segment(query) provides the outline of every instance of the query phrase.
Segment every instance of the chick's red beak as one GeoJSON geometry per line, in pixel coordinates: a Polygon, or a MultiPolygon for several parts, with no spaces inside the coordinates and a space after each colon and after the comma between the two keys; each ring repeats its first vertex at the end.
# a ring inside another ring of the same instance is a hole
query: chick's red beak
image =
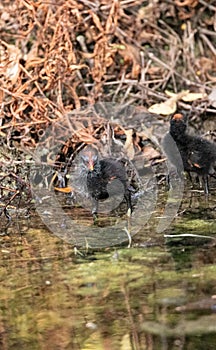
{"type": "Polygon", "coordinates": [[[94,164],[93,159],[89,159],[88,166],[89,170],[92,171],[94,170],[94,164]]]}

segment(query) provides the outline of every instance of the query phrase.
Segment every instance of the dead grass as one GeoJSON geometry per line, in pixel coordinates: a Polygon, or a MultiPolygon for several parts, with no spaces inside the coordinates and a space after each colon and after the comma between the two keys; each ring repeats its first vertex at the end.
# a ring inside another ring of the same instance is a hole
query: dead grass
{"type": "MultiPolygon", "coordinates": [[[[72,111],[92,105],[100,101],[126,106],[131,104],[146,109],[156,102],[161,102],[167,99],[164,90],[168,89],[177,93],[184,89],[196,92],[204,91],[208,95],[216,83],[216,9],[214,1],[194,0],[174,1],[112,0],[89,1],[85,0],[54,1],[6,0],[0,3],[0,86],[1,118],[0,133],[12,164],[16,158],[9,150],[19,144],[24,149],[34,148],[46,128],[54,122],[58,121],[72,111]]],[[[198,113],[215,111],[207,99],[193,102],[193,109],[198,113]]],[[[180,108],[191,109],[191,103],[179,102],[180,108]]],[[[82,142],[86,142],[83,135],[82,142]]]]}

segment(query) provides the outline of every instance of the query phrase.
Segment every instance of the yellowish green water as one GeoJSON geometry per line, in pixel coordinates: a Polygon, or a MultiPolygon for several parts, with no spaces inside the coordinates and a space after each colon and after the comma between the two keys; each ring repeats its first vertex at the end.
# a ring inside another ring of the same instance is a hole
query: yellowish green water
{"type": "Polygon", "coordinates": [[[202,195],[197,194],[184,200],[176,218],[165,232],[158,234],[154,228],[154,223],[159,215],[160,207],[153,216],[133,238],[132,248],[127,248],[127,239],[124,246],[92,250],[85,248],[79,251],[47,230],[40,218],[35,215],[28,219],[14,217],[9,224],[2,216],[0,243],[0,279],[1,283],[0,304],[0,350],[14,349],[31,350],[37,349],[56,350],[73,349],[110,350],[177,349],[215,349],[216,345],[216,250],[214,237],[216,237],[216,198],[213,194],[207,203],[202,195]],[[168,237],[175,234],[180,235],[175,239],[168,237]],[[213,237],[204,239],[202,236],[213,237]],[[195,238],[192,234],[200,235],[195,238]]]}

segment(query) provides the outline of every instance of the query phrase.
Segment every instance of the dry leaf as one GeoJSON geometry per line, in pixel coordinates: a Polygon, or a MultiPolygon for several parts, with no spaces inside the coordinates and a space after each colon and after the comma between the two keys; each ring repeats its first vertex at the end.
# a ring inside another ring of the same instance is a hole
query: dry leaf
{"type": "Polygon", "coordinates": [[[189,93],[181,99],[186,102],[191,102],[195,101],[199,99],[202,99],[207,97],[207,94],[205,93],[189,93]]]}
{"type": "MultiPolygon", "coordinates": [[[[207,94],[204,92],[200,92],[196,93],[190,92],[187,90],[183,91],[181,92],[185,92],[185,96],[184,94],[181,99],[182,100],[186,102],[191,102],[195,101],[199,99],[202,99],[207,97],[207,94]]],[[[171,97],[178,96],[178,94],[176,94],[167,90],[164,92],[169,96],[171,97]]]]}
{"type": "MultiPolygon", "coordinates": [[[[184,96],[188,94],[189,92],[189,90],[183,90],[179,93],[177,94],[171,91],[167,90],[165,90],[166,95],[170,97],[174,97],[178,98],[176,97],[180,95],[178,94],[182,94],[182,96],[184,96]]],[[[180,99],[179,97],[178,100],[180,99]]]]}
{"type": "Polygon", "coordinates": [[[189,92],[187,91],[183,91],[175,95],[171,97],[171,98],[164,102],[155,104],[151,106],[148,110],[149,112],[164,115],[168,115],[174,113],[176,110],[177,106],[176,102],[179,100],[189,92]]]}
{"type": "Polygon", "coordinates": [[[160,152],[156,150],[151,146],[145,146],[144,149],[143,154],[144,152],[144,156],[146,160],[152,160],[152,159],[160,157],[160,152]]]}
{"type": "Polygon", "coordinates": [[[124,148],[129,159],[133,159],[135,154],[133,143],[133,129],[128,129],[130,130],[125,130],[126,137],[126,141],[124,147],[124,148]]]}
{"type": "Polygon", "coordinates": [[[165,102],[152,105],[148,110],[149,112],[154,113],[160,114],[163,115],[167,115],[171,114],[175,112],[177,107],[176,102],[176,100],[175,100],[170,99],[165,102]]]}
{"type": "Polygon", "coordinates": [[[16,46],[7,44],[7,43],[1,40],[0,45],[0,74],[4,75],[4,76],[12,82],[12,84],[15,84],[18,78],[20,70],[19,61],[21,54],[20,50],[16,46]]]}

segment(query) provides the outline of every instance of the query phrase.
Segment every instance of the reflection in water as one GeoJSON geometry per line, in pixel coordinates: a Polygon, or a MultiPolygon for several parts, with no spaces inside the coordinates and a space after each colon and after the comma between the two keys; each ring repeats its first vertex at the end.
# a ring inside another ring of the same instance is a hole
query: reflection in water
{"type": "MultiPolygon", "coordinates": [[[[0,268],[1,290],[0,315],[0,349],[114,349],[193,349],[214,348],[216,343],[216,315],[215,310],[216,280],[216,249],[214,240],[192,237],[177,239],[165,238],[157,233],[157,224],[161,211],[159,205],[152,214],[150,219],[135,236],[132,249],[108,249],[101,251],[91,251],[81,250],[76,256],[72,246],[47,231],[37,216],[26,219],[13,217],[11,224],[2,218],[1,227],[1,259],[0,268]]],[[[215,195],[211,197],[208,202],[202,201],[202,197],[195,192],[190,198],[185,198],[180,209],[181,213],[165,233],[170,235],[191,233],[214,237],[216,230],[215,195]]],[[[65,206],[64,211],[76,221],[76,211],[71,212],[71,207],[65,206]]],[[[159,193],[162,209],[166,199],[159,193]]],[[[104,230],[103,239],[109,238],[109,231],[104,230]]],[[[61,225],[67,225],[67,220],[62,218],[61,225]]],[[[85,224],[87,233],[89,225],[87,220],[85,224]]]]}
{"type": "MultiPolygon", "coordinates": [[[[75,256],[72,246],[54,236],[43,227],[39,218],[34,216],[31,220],[21,219],[10,223],[5,231],[2,226],[0,275],[1,281],[0,327],[0,349],[6,349],[139,349],[193,349],[214,348],[216,341],[216,316],[213,299],[216,294],[216,258],[214,241],[208,242],[194,239],[176,244],[164,240],[156,231],[152,225],[144,227],[142,231],[134,237],[134,244],[147,241],[158,243],[158,245],[146,248],[119,249],[93,252],[86,255],[84,250],[75,256]]],[[[209,210],[205,209],[208,220],[201,219],[198,226],[196,209],[191,208],[191,214],[186,213],[179,217],[170,229],[169,234],[190,232],[196,227],[197,232],[214,236],[215,228],[214,212],[209,202],[209,210]]]]}

